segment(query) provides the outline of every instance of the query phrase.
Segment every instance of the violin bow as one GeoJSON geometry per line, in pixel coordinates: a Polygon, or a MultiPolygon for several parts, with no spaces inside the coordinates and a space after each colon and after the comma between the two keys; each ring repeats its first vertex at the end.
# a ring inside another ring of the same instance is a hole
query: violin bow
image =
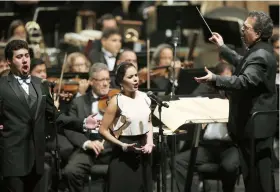
{"type": "Polygon", "coordinates": [[[62,83],[64,73],[66,64],[67,54],[66,52],[64,58],[61,72],[59,82],[59,86],[57,96],[56,100],[57,99],[58,99],[60,95],[62,83]]]}
{"type": "Polygon", "coordinates": [[[148,37],[147,42],[147,89],[150,89],[150,67],[151,69],[150,64],[150,40],[148,37]]]}

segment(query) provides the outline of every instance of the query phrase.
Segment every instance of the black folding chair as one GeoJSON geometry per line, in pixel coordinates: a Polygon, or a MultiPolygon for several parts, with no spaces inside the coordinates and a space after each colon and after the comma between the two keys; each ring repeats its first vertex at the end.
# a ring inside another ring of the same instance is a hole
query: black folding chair
{"type": "Polygon", "coordinates": [[[261,115],[273,115],[277,116],[278,113],[279,115],[279,110],[272,110],[270,111],[260,111],[254,112],[250,119],[249,125],[250,125],[252,129],[251,140],[251,155],[250,159],[251,163],[250,171],[251,175],[251,183],[250,183],[252,191],[256,191],[255,187],[256,179],[255,158],[256,154],[255,143],[255,126],[254,122],[255,118],[261,115]]]}

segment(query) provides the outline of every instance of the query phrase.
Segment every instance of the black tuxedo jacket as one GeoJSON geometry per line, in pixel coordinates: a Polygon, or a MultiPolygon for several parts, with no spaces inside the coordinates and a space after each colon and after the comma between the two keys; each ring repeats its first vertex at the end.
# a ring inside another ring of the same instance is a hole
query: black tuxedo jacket
{"type": "Polygon", "coordinates": [[[2,176],[6,177],[9,176],[24,176],[29,174],[34,166],[35,167],[37,174],[42,174],[44,170],[45,137],[45,121],[47,118],[56,119],[58,126],[62,125],[69,126],[76,126],[77,121],[67,117],[60,119],[62,116],[57,111],[53,103],[53,99],[49,93],[49,89],[46,83],[41,83],[42,79],[32,76],[31,77],[31,83],[37,95],[37,100],[34,106],[30,108],[25,98],[23,90],[21,90],[20,85],[11,72],[9,75],[1,78],[0,81],[0,122],[4,127],[0,134],[0,169],[2,176]]]}
{"type": "MultiPolygon", "coordinates": [[[[244,57],[241,56],[224,45],[221,49],[220,55],[231,64],[235,65],[236,71],[232,77],[217,76],[215,84],[218,88],[230,91],[229,92],[229,116],[228,127],[230,132],[238,139],[248,138],[251,134],[251,127],[248,122],[252,114],[257,111],[276,110],[277,104],[275,79],[276,77],[276,60],[273,54],[272,47],[266,42],[260,41],[250,47],[244,57]]],[[[274,136],[276,129],[276,117],[268,116],[262,116],[255,120],[255,138],[264,138],[274,136]]]]}
{"type": "Polygon", "coordinates": [[[82,126],[84,118],[88,117],[88,116],[93,113],[91,111],[92,103],[91,99],[92,99],[91,91],[90,91],[86,94],[84,95],[76,98],[72,101],[68,114],[71,118],[78,118],[80,122],[80,126],[78,127],[76,127],[76,131],[72,130],[69,130],[67,126],[65,130],[64,129],[65,134],[68,139],[75,147],[80,148],[82,147],[84,142],[88,140],[89,140],[87,133],[84,133],[83,130],[83,126],[82,126]]]}
{"type": "Polygon", "coordinates": [[[103,63],[107,65],[107,64],[106,60],[102,51],[94,50],[93,50],[89,53],[89,57],[88,55],[90,62],[91,60],[92,65],[96,63],[103,63]]]}

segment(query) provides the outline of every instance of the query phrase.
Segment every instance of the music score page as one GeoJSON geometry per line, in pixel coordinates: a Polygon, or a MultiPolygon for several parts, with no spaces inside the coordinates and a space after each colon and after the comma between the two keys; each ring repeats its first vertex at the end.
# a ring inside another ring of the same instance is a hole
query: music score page
{"type": "MultiPolygon", "coordinates": [[[[181,98],[178,100],[167,102],[169,104],[169,108],[162,107],[162,122],[170,129],[174,132],[177,129],[182,125],[188,123],[200,124],[201,123],[209,123],[226,122],[228,121],[229,107],[229,103],[227,99],[222,99],[216,98],[210,99],[206,97],[195,97],[193,98],[181,98]]],[[[154,115],[159,119],[158,107],[157,105],[154,111],[154,115]]]]}

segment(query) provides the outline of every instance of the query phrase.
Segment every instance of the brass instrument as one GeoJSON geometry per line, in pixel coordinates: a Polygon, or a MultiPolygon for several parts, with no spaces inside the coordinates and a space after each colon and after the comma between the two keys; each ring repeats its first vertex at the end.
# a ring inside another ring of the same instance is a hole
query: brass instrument
{"type": "Polygon", "coordinates": [[[137,42],[139,39],[141,28],[141,27],[143,23],[140,21],[125,20],[121,20],[117,22],[119,23],[118,24],[120,29],[121,34],[123,34],[124,40],[124,42],[137,42]]]}
{"type": "Polygon", "coordinates": [[[139,39],[139,34],[137,30],[136,32],[136,30],[132,28],[129,28],[124,32],[125,42],[137,42],[139,39]]]}

